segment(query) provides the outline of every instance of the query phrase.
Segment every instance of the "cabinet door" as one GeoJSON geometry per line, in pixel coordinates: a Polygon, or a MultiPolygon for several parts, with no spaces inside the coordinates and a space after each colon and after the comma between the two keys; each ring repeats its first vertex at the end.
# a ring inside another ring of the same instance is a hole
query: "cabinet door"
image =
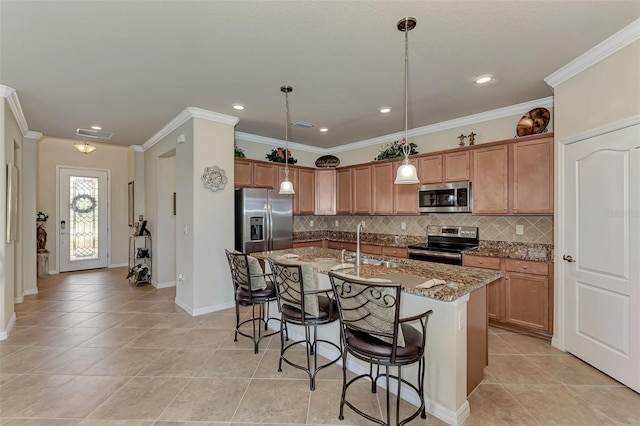
{"type": "Polygon", "coordinates": [[[394,184],[393,167],[393,162],[387,162],[380,164],[374,164],[372,167],[372,173],[373,179],[372,183],[373,197],[373,214],[393,214],[393,196],[394,192],[393,188],[394,184]]]}
{"type": "Polygon", "coordinates": [[[253,163],[249,161],[236,159],[234,163],[234,187],[251,187],[253,182],[253,169],[252,167],[253,163]]]}
{"type": "Polygon", "coordinates": [[[547,276],[526,274],[514,272],[510,272],[505,278],[505,316],[504,321],[507,323],[540,331],[551,332],[549,325],[549,280],[547,276]]]}
{"type": "MultiPolygon", "coordinates": [[[[265,188],[272,189],[276,188],[276,183],[278,166],[276,165],[263,162],[257,162],[252,165],[254,166],[253,173],[253,186],[259,188],[265,188]]],[[[279,187],[279,181],[278,184],[279,187]]]]}
{"type": "Polygon", "coordinates": [[[371,214],[372,201],[371,192],[371,166],[367,165],[363,166],[354,167],[352,173],[352,209],[354,214],[371,214]]]}
{"type": "Polygon", "coordinates": [[[315,214],[320,215],[336,215],[336,171],[332,169],[333,170],[315,170],[315,183],[316,195],[315,210],[315,214]]]}
{"type": "Polygon", "coordinates": [[[464,151],[462,152],[450,153],[444,155],[444,181],[449,182],[468,181],[470,178],[470,174],[469,151],[464,151]]]}
{"type": "Polygon", "coordinates": [[[503,215],[508,213],[508,144],[482,148],[474,150],[473,179],[473,214],[499,214],[503,215]]]}
{"type": "Polygon", "coordinates": [[[293,187],[296,193],[294,197],[298,199],[298,214],[314,214],[315,208],[315,171],[312,169],[301,169],[297,169],[297,187],[293,187]]]}
{"type": "MultiPolygon", "coordinates": [[[[394,214],[413,215],[419,215],[418,206],[418,184],[403,184],[401,185],[393,185],[394,197],[394,214]]],[[[394,164],[392,177],[395,177],[398,169],[402,163],[398,161],[393,163],[394,164]]],[[[410,160],[413,165],[419,168],[415,159],[410,160]]]]}
{"type": "Polygon", "coordinates": [[[432,156],[426,156],[418,159],[418,174],[420,183],[424,184],[441,183],[443,179],[443,155],[434,155],[432,156]]]}
{"type": "Polygon", "coordinates": [[[339,214],[347,214],[351,213],[352,207],[351,203],[352,201],[352,169],[350,168],[336,169],[336,198],[337,202],[336,211],[339,214]]]}
{"type": "MultiPolygon", "coordinates": [[[[501,312],[502,301],[501,295],[503,291],[504,283],[504,278],[500,278],[500,279],[491,283],[487,287],[487,314],[488,318],[498,321],[501,321],[503,316],[501,312]]],[[[501,270],[501,263],[499,258],[498,258],[463,255],[463,265],[473,267],[495,270],[501,270]]]]}
{"type": "Polygon", "coordinates": [[[517,143],[513,145],[512,164],[513,173],[511,207],[511,214],[553,214],[554,209],[553,202],[554,167],[553,156],[553,137],[544,139],[517,143]]]}

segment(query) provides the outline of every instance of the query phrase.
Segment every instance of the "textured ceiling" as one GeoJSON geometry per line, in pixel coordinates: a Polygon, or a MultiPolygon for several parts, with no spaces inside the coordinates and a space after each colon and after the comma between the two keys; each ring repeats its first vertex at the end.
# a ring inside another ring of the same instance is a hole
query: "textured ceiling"
{"type": "Polygon", "coordinates": [[[550,96],[552,92],[543,79],[640,17],[640,1],[174,1],[99,1],[1,1],[0,6],[0,83],[16,90],[30,129],[51,136],[76,139],[75,130],[97,124],[116,135],[110,143],[125,145],[142,144],[188,106],[240,117],[237,131],[279,139],[284,139],[284,96],[279,89],[284,83],[295,87],[290,97],[291,119],[315,123],[312,129],[293,128],[290,139],[303,144],[327,148],[404,130],[404,35],[396,29],[396,22],[405,16],[417,17],[418,25],[409,35],[409,128],[414,128],[550,96]],[[482,86],[473,83],[475,76],[492,73],[497,80],[482,86]],[[244,112],[231,109],[233,102],[246,105],[244,112]],[[384,105],[394,108],[384,116],[377,110],[384,105]],[[322,125],[330,128],[326,134],[317,131],[322,125]]]}

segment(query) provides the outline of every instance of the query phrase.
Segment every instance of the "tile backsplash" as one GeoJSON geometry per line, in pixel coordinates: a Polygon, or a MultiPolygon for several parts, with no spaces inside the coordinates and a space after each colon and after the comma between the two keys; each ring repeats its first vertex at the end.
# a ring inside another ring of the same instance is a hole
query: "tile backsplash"
{"type": "Polygon", "coordinates": [[[481,240],[503,241],[527,243],[553,244],[553,216],[476,216],[464,213],[455,214],[432,214],[416,216],[294,216],[294,232],[325,231],[347,231],[354,232],[359,221],[365,221],[365,228],[364,232],[368,233],[417,236],[425,237],[427,225],[445,225],[478,226],[481,240]],[[523,225],[523,235],[516,234],[516,225],[523,225]],[[402,223],[405,224],[406,229],[402,230],[402,223]]]}

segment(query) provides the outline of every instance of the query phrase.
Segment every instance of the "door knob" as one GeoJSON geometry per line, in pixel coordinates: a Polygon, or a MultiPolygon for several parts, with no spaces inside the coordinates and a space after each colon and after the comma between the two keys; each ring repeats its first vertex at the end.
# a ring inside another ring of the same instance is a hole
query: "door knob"
{"type": "Polygon", "coordinates": [[[563,255],[563,260],[564,260],[570,263],[575,261],[572,256],[568,255],[563,255]]]}

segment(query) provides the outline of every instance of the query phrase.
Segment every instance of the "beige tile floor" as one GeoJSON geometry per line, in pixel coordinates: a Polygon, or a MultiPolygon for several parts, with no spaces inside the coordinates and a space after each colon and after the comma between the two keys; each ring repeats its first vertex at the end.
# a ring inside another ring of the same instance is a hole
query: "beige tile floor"
{"type": "MultiPolygon", "coordinates": [[[[126,270],[121,268],[55,275],[39,279],[39,293],[16,305],[17,322],[8,339],[0,343],[0,425],[92,425],[96,426],[246,424],[369,424],[347,408],[342,423],[337,419],[341,385],[341,370],[335,366],[319,373],[316,391],[311,392],[305,374],[288,366],[277,372],[279,338],[263,343],[259,354],[254,354],[248,338],[233,342],[233,309],[192,318],[174,304],[175,289],[157,290],[150,286],[132,288],[124,278],[126,270]]],[[[485,380],[470,397],[471,415],[463,425],[640,425],[640,396],[574,357],[556,350],[546,341],[492,328],[489,336],[490,364],[485,371],[485,380]]],[[[358,404],[373,412],[380,412],[379,400],[363,384],[358,404]]],[[[410,424],[445,425],[438,419],[430,415],[427,420],[416,419],[410,424]]]]}

